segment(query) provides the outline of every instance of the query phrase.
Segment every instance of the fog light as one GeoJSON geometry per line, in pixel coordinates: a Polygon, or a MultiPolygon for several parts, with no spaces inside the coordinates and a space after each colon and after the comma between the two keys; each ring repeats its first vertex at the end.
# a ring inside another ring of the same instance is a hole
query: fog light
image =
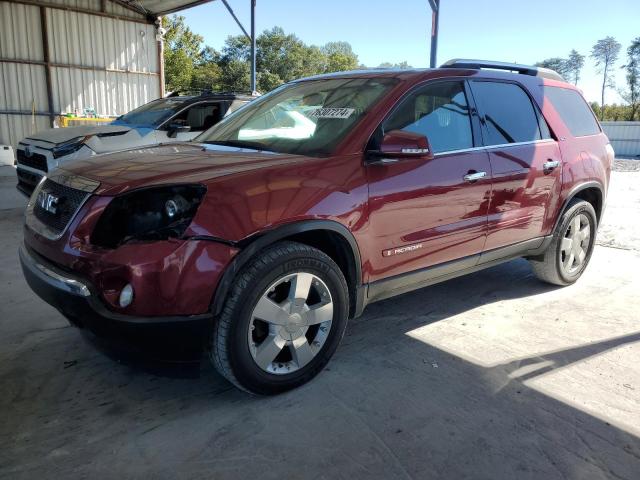
{"type": "Polygon", "coordinates": [[[127,284],[122,290],[119,297],[119,305],[123,308],[128,306],[132,303],[134,294],[132,284],[127,284]]]}

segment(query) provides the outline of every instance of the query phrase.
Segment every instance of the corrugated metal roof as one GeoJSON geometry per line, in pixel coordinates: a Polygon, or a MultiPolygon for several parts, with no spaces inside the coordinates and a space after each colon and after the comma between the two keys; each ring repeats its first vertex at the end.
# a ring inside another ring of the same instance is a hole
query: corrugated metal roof
{"type": "Polygon", "coordinates": [[[154,16],[160,15],[164,15],[189,8],[198,5],[211,2],[215,0],[124,0],[123,4],[126,3],[145,12],[154,16]]]}

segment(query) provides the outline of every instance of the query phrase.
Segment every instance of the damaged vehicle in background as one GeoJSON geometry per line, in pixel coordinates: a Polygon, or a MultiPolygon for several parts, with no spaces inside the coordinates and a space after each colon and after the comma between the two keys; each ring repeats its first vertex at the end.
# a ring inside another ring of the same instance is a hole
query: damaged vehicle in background
{"type": "Polygon", "coordinates": [[[68,161],[85,158],[93,155],[165,143],[189,141],[218,122],[227,115],[236,110],[254,98],[250,95],[231,93],[207,93],[195,96],[173,95],[152,101],[119,117],[107,125],[91,125],[49,129],[38,132],[20,141],[16,151],[17,187],[23,194],[30,195],[42,176],[68,161]]]}

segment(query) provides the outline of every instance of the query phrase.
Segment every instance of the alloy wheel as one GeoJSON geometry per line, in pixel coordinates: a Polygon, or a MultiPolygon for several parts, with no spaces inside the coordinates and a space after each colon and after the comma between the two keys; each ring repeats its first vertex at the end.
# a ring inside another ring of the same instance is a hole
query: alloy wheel
{"type": "Polygon", "coordinates": [[[254,361],[262,370],[272,374],[287,374],[303,368],[319,353],[329,334],[333,318],[334,306],[330,291],[325,282],[316,275],[306,272],[297,272],[283,276],[268,287],[260,297],[253,309],[248,334],[249,350],[254,361]]]}
{"type": "Polygon", "coordinates": [[[591,233],[591,225],[588,217],[584,214],[579,214],[572,219],[563,236],[560,247],[560,260],[561,266],[565,273],[571,275],[575,274],[581,268],[585,261],[589,249],[591,233]]]}

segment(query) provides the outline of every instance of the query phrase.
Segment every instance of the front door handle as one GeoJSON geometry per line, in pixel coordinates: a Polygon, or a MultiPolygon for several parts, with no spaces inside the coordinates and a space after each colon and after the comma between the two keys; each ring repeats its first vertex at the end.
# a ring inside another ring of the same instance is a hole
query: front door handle
{"type": "Polygon", "coordinates": [[[546,172],[550,172],[556,168],[561,164],[558,160],[552,160],[550,159],[544,163],[543,166],[543,170],[546,172]]]}
{"type": "Polygon", "coordinates": [[[472,183],[485,177],[486,177],[487,173],[483,171],[479,172],[471,171],[463,177],[464,181],[472,183]]]}

